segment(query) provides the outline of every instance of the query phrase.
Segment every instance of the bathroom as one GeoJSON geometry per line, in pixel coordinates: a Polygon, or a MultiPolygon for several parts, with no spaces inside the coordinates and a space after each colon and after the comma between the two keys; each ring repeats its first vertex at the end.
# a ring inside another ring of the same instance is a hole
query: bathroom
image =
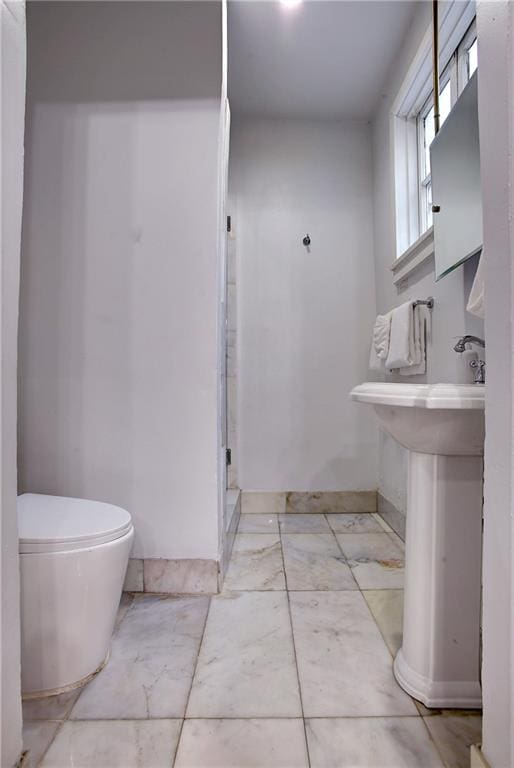
{"type": "Polygon", "coordinates": [[[512,598],[511,264],[512,260],[513,9],[510,1],[352,0],[61,2],[2,0],[2,513],[2,766],[223,767],[512,768],[514,761],[512,598]],[[385,322],[391,348],[395,308],[407,307],[421,357],[388,368],[373,339],[385,322]],[[451,217],[436,185],[436,171],[461,191],[451,217]],[[440,132],[435,136],[434,92],[441,108],[440,132]],[[473,138],[477,146],[459,163],[473,138]]]}

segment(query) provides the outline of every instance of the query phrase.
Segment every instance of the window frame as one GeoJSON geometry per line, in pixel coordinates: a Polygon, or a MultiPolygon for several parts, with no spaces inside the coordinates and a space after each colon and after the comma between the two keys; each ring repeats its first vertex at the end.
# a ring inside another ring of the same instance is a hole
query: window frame
{"type": "MultiPolygon", "coordinates": [[[[434,93],[433,88],[416,117],[417,138],[418,196],[418,208],[419,230],[420,237],[426,233],[433,223],[429,193],[429,187],[431,187],[431,171],[425,167],[426,157],[425,120],[433,106],[434,100],[434,93]]],[[[477,38],[476,23],[476,18],[474,18],[457,46],[439,79],[439,86],[440,94],[450,82],[450,113],[470,78],[468,52],[477,38]]]]}
{"type": "MultiPolygon", "coordinates": [[[[431,185],[431,171],[425,167],[426,157],[425,120],[434,105],[433,90],[416,117],[417,141],[418,190],[418,214],[420,235],[424,234],[433,224],[431,215],[428,190],[431,185]]],[[[440,93],[450,82],[450,112],[456,102],[457,78],[455,54],[440,77],[440,93]]]]}
{"type": "Polygon", "coordinates": [[[457,49],[458,65],[458,80],[459,96],[473,73],[469,74],[469,51],[473,44],[477,39],[477,30],[476,17],[470,25],[462,39],[457,49]]]}
{"type": "MultiPolygon", "coordinates": [[[[389,132],[391,165],[390,186],[392,205],[392,230],[394,242],[394,261],[391,266],[394,284],[399,285],[408,274],[433,255],[433,233],[431,228],[425,233],[420,233],[418,191],[418,149],[417,116],[430,96],[432,89],[432,29],[430,23],[426,28],[417,50],[413,57],[389,110],[389,132]]],[[[442,5],[439,22],[440,61],[443,72],[476,16],[475,0],[463,0],[442,5]]]]}

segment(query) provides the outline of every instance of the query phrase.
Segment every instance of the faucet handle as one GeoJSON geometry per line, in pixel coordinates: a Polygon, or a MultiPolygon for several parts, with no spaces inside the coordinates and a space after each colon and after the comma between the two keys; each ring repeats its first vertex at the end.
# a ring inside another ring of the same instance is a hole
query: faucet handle
{"type": "Polygon", "coordinates": [[[484,360],[472,359],[469,364],[472,369],[474,369],[474,384],[485,384],[485,374],[486,364],[484,360]]]}

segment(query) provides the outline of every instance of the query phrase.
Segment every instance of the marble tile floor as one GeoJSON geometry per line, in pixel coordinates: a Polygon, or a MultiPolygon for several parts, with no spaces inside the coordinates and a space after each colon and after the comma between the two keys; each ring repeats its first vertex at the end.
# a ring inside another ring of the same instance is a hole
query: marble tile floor
{"type": "Polygon", "coordinates": [[[401,643],[403,558],[403,544],[376,513],[282,514],[276,506],[267,510],[261,507],[242,516],[223,592],[213,598],[123,594],[107,667],[83,690],[24,704],[24,741],[32,768],[294,768],[469,768],[469,745],[481,741],[480,714],[426,709],[400,689],[392,675],[392,660],[401,643]]]}

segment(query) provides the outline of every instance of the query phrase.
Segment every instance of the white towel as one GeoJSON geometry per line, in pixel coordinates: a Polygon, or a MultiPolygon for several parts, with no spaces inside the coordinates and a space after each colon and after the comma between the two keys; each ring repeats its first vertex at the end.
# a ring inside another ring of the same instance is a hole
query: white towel
{"type": "Polygon", "coordinates": [[[485,290],[484,286],[485,270],[485,259],[483,250],[482,249],[477,269],[467,304],[467,311],[472,314],[480,318],[484,319],[485,313],[485,290]]]}
{"type": "Polygon", "coordinates": [[[386,369],[399,370],[399,374],[406,376],[426,373],[426,338],[429,328],[430,314],[426,305],[419,305],[414,307],[414,301],[409,301],[394,310],[392,314],[389,351],[385,364],[386,369]]]}
{"type": "Polygon", "coordinates": [[[378,315],[375,321],[372,334],[372,341],[371,345],[369,367],[373,370],[385,370],[385,360],[388,355],[392,313],[390,312],[385,315],[378,315]]]}

